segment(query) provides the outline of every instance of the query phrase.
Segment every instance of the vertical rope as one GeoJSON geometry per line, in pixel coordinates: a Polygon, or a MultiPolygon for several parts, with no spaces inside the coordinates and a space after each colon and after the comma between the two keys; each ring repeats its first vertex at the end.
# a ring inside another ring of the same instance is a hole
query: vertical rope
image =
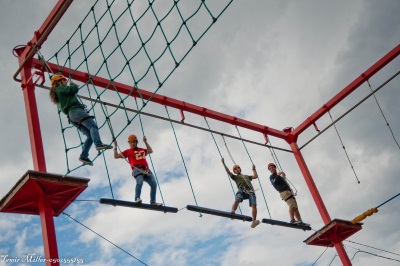
{"type": "MultiPolygon", "coordinates": [[[[360,184],[360,182],[358,178],[354,168],[347,152],[344,145],[342,140],[335,123],[333,123],[333,125],[335,129],[340,141],[342,145],[342,147],[344,151],[349,162],[353,172],[357,180],[358,184],[360,184]]],[[[328,109],[328,113],[332,121],[333,122],[334,122],[330,112],[328,109]]]]}
{"type": "MultiPolygon", "coordinates": [[[[190,186],[192,192],[196,205],[197,207],[198,205],[196,198],[191,181],[189,175],[184,158],[180,147],[176,133],[172,122],[169,114],[167,106],[165,106],[165,109],[172,128],[177,145],[180,153],[181,157],[186,173],[190,186]]],[[[200,212],[200,217],[202,217],[202,215],[200,212]]]]}
{"type": "MultiPolygon", "coordinates": [[[[272,219],[270,212],[265,196],[261,183],[260,179],[258,178],[257,177],[260,186],[260,190],[261,189],[265,204],[266,204],[267,209],[270,219],[272,219]]],[[[245,149],[252,164],[253,165],[254,165],[253,161],[244,142],[242,137],[237,126],[235,126],[245,149]]]]}
{"type": "MultiPolygon", "coordinates": [[[[387,126],[390,131],[392,136],[398,147],[400,150],[400,146],[394,134],[392,129],[389,124],[381,107],[375,94],[375,92],[373,95],[375,100],[382,115],[385,121],[387,126]]],[[[368,85],[371,91],[372,93],[373,91],[373,90],[369,82],[369,80],[367,80],[368,85]]]]}
{"type": "Polygon", "coordinates": [[[44,65],[47,71],[54,75],[54,73],[48,65],[47,62],[44,57],[40,51],[39,47],[36,48],[36,53],[38,54],[39,62],[40,60],[44,62],[44,65]]]}
{"type": "Polygon", "coordinates": [[[234,165],[236,165],[236,163],[228,147],[223,134],[221,134],[223,140],[228,153],[234,165]]]}
{"type": "MultiPolygon", "coordinates": [[[[159,189],[161,198],[162,198],[163,205],[165,206],[165,203],[161,188],[161,187],[159,183],[157,175],[153,162],[153,161],[150,153],[149,156],[153,171],[154,171],[154,177],[155,175],[157,185],[159,189]]],[[[143,125],[140,113],[139,115],[139,119],[143,136],[145,136],[144,128],[143,125]]],[[[134,97],[137,109],[139,109],[136,97],[134,97]]]]}
{"type": "Polygon", "coordinates": [[[113,200],[114,198],[115,200],[114,196],[111,182],[110,178],[110,174],[109,172],[107,163],[104,153],[102,153],[103,160],[105,165],[107,175],[110,189],[113,200]]]}
{"type": "MultiPolygon", "coordinates": [[[[223,158],[223,157],[216,141],[213,133],[212,132],[208,122],[205,116],[204,119],[210,131],[212,137],[219,153],[220,157],[223,158]]],[[[235,191],[233,186],[232,181],[229,175],[227,173],[228,179],[228,180],[232,189],[232,191],[235,199],[235,191]]],[[[242,215],[242,211],[240,205],[239,206],[239,210],[242,215]]]]}

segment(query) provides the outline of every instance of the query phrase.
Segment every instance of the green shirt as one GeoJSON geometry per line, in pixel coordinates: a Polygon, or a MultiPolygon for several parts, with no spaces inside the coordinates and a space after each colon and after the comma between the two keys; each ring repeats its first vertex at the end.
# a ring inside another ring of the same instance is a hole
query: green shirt
{"type": "Polygon", "coordinates": [[[82,104],[78,99],[76,95],[79,90],[78,86],[75,84],[71,84],[70,86],[66,86],[60,85],[56,88],[56,92],[58,100],[57,106],[58,106],[61,111],[65,114],[68,114],[69,111],[75,108],[83,107],[82,106],[82,104]]]}
{"type": "Polygon", "coordinates": [[[251,180],[252,182],[252,176],[245,175],[239,174],[238,175],[232,174],[231,177],[236,183],[238,188],[240,188],[244,187],[252,189],[251,180]]]}

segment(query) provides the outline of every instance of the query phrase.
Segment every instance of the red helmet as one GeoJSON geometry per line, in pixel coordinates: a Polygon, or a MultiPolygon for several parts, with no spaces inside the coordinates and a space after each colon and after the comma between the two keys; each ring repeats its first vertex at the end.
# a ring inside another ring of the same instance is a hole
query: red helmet
{"type": "Polygon", "coordinates": [[[277,166],[273,163],[269,163],[268,165],[268,169],[272,166],[276,167],[277,166]]]}

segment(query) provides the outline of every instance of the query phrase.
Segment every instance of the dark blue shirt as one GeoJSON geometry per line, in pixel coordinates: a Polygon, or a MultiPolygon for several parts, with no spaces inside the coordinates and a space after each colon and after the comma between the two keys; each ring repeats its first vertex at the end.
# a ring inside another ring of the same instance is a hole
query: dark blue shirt
{"type": "Polygon", "coordinates": [[[287,183],[284,178],[278,175],[276,174],[278,173],[273,173],[275,174],[270,175],[270,179],[271,183],[277,191],[281,193],[282,192],[290,189],[289,185],[287,183]]]}

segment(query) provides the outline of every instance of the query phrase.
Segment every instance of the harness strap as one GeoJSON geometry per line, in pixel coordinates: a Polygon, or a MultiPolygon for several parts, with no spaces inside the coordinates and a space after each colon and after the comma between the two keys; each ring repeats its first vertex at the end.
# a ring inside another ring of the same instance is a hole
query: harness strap
{"type": "MultiPolygon", "coordinates": [[[[83,118],[76,122],[71,121],[68,113],[67,116],[69,124],[75,124],[79,126],[86,120],[89,119],[93,119],[96,117],[94,116],[88,116],[83,118]]],[[[86,105],[80,105],[82,106],[77,106],[77,107],[82,109],[86,111],[87,111],[86,109],[86,105]]]]}
{"type": "Polygon", "coordinates": [[[285,202],[290,199],[293,198],[295,199],[293,194],[284,200],[285,202]]]}
{"type": "Polygon", "coordinates": [[[140,165],[136,165],[138,166],[134,166],[133,165],[132,170],[137,170],[141,173],[139,174],[146,175],[150,175],[150,172],[148,167],[140,165]]]}
{"type": "Polygon", "coordinates": [[[251,195],[249,194],[254,194],[254,190],[252,188],[248,187],[241,187],[239,188],[243,190],[243,194],[244,193],[251,195]]]}
{"type": "Polygon", "coordinates": [[[85,117],[78,121],[76,124],[80,125],[82,123],[86,120],[89,119],[94,119],[94,116],[89,116],[85,117]]]}

